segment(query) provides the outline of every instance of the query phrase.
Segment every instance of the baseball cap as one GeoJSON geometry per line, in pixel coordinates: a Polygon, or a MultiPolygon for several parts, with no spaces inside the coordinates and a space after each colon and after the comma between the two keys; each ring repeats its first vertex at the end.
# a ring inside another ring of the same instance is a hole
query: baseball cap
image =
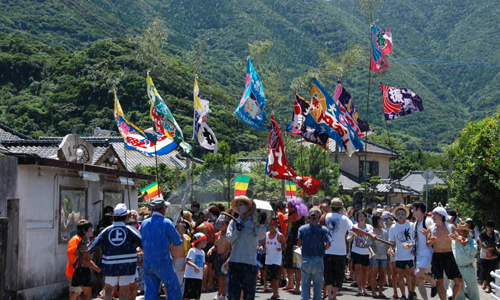
{"type": "Polygon", "coordinates": [[[309,210],[309,216],[316,218],[319,218],[321,215],[322,214],[320,210],[319,209],[314,207],[309,210]]]}
{"type": "Polygon", "coordinates": [[[128,214],[129,212],[126,205],[124,203],[120,203],[118,204],[117,204],[113,211],[114,216],[124,216],[128,214]]]}
{"type": "Polygon", "coordinates": [[[334,207],[342,207],[343,205],[343,203],[341,199],[336,197],[331,200],[331,206],[334,207]]]}

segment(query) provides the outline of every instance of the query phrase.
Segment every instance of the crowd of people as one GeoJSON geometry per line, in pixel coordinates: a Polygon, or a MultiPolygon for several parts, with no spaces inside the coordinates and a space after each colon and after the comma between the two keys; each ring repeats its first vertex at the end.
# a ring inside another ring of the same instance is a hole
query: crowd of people
{"type": "Polygon", "coordinates": [[[70,288],[69,299],[90,299],[94,291],[106,300],[116,297],[123,300],[134,299],[139,294],[144,294],[147,300],[157,299],[159,294],[164,293],[168,299],[200,299],[202,293],[217,292],[214,300],[255,299],[257,284],[275,300],[286,291],[301,295],[301,299],[309,299],[312,290],[312,299],[338,299],[341,286],[350,280],[358,295],[384,299],[386,287],[392,287],[394,299],[417,299],[416,288],[423,300],[439,295],[440,300],[464,300],[466,296],[471,300],[479,300],[478,279],[483,290],[491,293],[491,272],[499,267],[498,255],[500,236],[493,221],[486,221],[482,232],[471,219],[461,221],[455,210],[434,203],[428,213],[425,203],[417,202],[406,205],[377,206],[359,210],[345,207],[341,198],[326,199],[317,206],[308,205],[299,198],[283,201],[271,202],[273,213],[257,210],[252,200],[245,196],[239,196],[233,200],[228,208],[221,204],[212,203],[204,211],[197,202],[192,203],[190,211],[183,211],[175,221],[164,216],[169,203],[160,198],[151,201],[148,208],[142,208],[139,212],[129,211],[123,202],[106,210],[94,233],[92,222],[80,220],[77,225],[77,234],[68,241],[68,262],[66,270],[70,288]],[[450,286],[453,294],[448,297],[446,292],[450,286]]]}

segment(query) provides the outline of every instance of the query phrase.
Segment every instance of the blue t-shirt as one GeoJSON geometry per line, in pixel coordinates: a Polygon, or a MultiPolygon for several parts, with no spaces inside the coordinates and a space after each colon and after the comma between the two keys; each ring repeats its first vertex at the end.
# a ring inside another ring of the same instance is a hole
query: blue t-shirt
{"type": "Polygon", "coordinates": [[[320,225],[312,226],[308,224],[300,226],[298,233],[298,237],[302,242],[302,257],[323,257],[325,253],[325,245],[329,242],[330,238],[328,229],[324,226],[320,225]]]}

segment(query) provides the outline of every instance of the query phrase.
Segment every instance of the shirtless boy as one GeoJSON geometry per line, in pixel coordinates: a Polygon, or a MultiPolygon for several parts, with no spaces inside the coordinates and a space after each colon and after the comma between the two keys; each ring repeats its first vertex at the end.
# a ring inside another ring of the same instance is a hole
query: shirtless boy
{"type": "Polygon", "coordinates": [[[438,294],[441,300],[446,300],[446,293],[444,286],[443,273],[446,272],[447,277],[452,279],[454,281],[453,294],[448,300],[455,300],[459,293],[462,287],[462,277],[459,269],[452,252],[452,240],[449,236],[457,236],[455,225],[445,222],[450,218],[443,207],[436,207],[433,211],[433,215],[432,217],[435,224],[426,230],[427,236],[427,245],[433,247],[434,252],[432,258],[432,273],[437,280],[438,294]]]}
{"type": "Polygon", "coordinates": [[[213,247],[207,252],[210,257],[215,250],[216,252],[214,258],[214,272],[217,277],[218,283],[218,289],[217,300],[226,300],[226,285],[227,269],[228,265],[226,262],[229,255],[231,251],[231,245],[228,241],[226,236],[227,228],[231,219],[224,214],[221,214],[219,218],[219,225],[220,231],[216,233],[216,239],[213,247]],[[223,265],[225,272],[222,271],[223,265]]]}

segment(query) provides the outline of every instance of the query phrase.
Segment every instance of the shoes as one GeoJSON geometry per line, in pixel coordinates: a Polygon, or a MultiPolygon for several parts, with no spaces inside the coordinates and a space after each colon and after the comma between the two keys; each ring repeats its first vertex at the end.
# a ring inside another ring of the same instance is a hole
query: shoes
{"type": "Polygon", "coordinates": [[[227,300],[225,295],[218,295],[217,298],[217,300],[227,300]]]}
{"type": "Polygon", "coordinates": [[[272,295],[270,299],[269,297],[269,300],[275,300],[279,299],[280,296],[278,295],[273,295],[273,297],[272,295]]]}
{"type": "Polygon", "coordinates": [[[417,300],[418,298],[416,293],[414,292],[410,292],[409,296],[409,300],[417,300]]]}
{"type": "Polygon", "coordinates": [[[215,300],[219,300],[219,295],[216,295],[211,299],[215,300]]]}
{"type": "Polygon", "coordinates": [[[433,287],[431,287],[431,292],[430,296],[433,297],[435,297],[436,296],[438,292],[437,288],[437,284],[433,287]]]}
{"type": "Polygon", "coordinates": [[[292,294],[299,295],[301,294],[301,291],[300,290],[296,291],[298,290],[294,290],[293,289],[292,294]]]}
{"type": "Polygon", "coordinates": [[[399,299],[398,295],[397,294],[393,294],[392,298],[395,299],[399,299]]]}
{"type": "Polygon", "coordinates": [[[353,287],[357,287],[357,283],[355,281],[351,283],[350,286],[353,287]]]}
{"type": "Polygon", "coordinates": [[[381,293],[379,293],[378,298],[381,299],[387,299],[387,296],[385,294],[381,293]]]}

